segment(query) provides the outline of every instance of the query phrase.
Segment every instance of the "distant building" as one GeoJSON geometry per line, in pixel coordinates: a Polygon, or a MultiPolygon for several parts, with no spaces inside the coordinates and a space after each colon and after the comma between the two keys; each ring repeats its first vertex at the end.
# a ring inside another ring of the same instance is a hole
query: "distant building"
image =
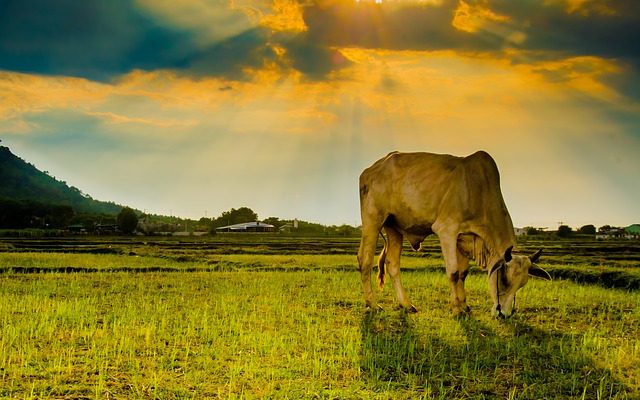
{"type": "Polygon", "coordinates": [[[514,234],[517,236],[526,236],[527,234],[527,229],[525,228],[514,228],[514,234]]]}
{"type": "Polygon", "coordinates": [[[279,231],[282,232],[289,233],[291,232],[293,228],[293,224],[291,223],[287,223],[279,227],[279,231]]]}
{"type": "Polygon", "coordinates": [[[94,228],[95,233],[100,235],[105,234],[114,234],[118,231],[118,227],[117,224],[96,224],[94,228]]]}
{"type": "Polygon", "coordinates": [[[77,234],[85,234],[88,232],[87,231],[83,224],[72,224],[74,225],[69,225],[68,228],[67,228],[70,233],[77,234]]]}
{"type": "Polygon", "coordinates": [[[294,219],[292,222],[288,222],[283,225],[279,227],[279,231],[285,233],[290,233],[293,231],[298,230],[299,226],[299,222],[298,219],[294,219]]]}
{"type": "Polygon", "coordinates": [[[275,226],[270,224],[265,223],[256,221],[257,222],[251,222],[235,224],[227,226],[216,228],[216,233],[254,233],[275,232],[275,226]]]}
{"type": "Polygon", "coordinates": [[[596,234],[596,239],[640,239],[640,224],[633,224],[625,228],[617,228],[613,227],[605,231],[601,231],[596,234]]]}

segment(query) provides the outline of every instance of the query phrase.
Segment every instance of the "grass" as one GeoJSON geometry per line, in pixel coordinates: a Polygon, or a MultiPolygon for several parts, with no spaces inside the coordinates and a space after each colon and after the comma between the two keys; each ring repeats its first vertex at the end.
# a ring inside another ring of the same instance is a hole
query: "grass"
{"type": "Polygon", "coordinates": [[[640,296],[637,291],[611,289],[559,280],[549,283],[532,279],[518,297],[518,313],[507,322],[491,319],[486,277],[478,273],[467,279],[469,302],[474,312],[471,318],[458,320],[451,317],[448,306],[448,283],[435,258],[403,257],[405,284],[420,313],[408,315],[397,309],[390,286],[381,295],[382,313],[365,313],[354,255],[218,255],[177,263],[167,258],[85,254],[0,253],[0,312],[0,398],[162,398],[338,398],[409,399],[420,398],[529,399],[550,398],[583,399],[640,398],[640,296]],[[61,267],[73,266],[92,273],[16,273],[10,268],[34,266],[40,271],[59,271],[61,267]]]}

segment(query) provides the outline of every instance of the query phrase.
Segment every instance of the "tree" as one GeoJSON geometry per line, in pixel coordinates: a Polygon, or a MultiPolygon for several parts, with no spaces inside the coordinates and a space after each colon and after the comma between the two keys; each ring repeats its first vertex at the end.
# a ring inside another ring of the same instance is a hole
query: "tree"
{"type": "Polygon", "coordinates": [[[138,224],[138,217],[133,209],[128,207],[124,207],[120,212],[117,217],[117,224],[120,231],[124,233],[129,234],[133,233],[136,229],[138,224]]]}
{"type": "Polygon", "coordinates": [[[596,233],[596,228],[594,225],[590,224],[589,225],[585,225],[580,228],[579,227],[578,233],[582,234],[586,234],[593,235],[596,233]]]}
{"type": "Polygon", "coordinates": [[[567,237],[571,236],[572,232],[572,228],[566,225],[560,225],[558,229],[557,234],[560,237],[567,237]]]}
{"type": "Polygon", "coordinates": [[[527,236],[537,235],[541,233],[541,230],[537,229],[538,228],[528,226],[524,228],[526,232],[527,236]]]}
{"type": "Polygon", "coordinates": [[[283,221],[280,221],[278,217],[267,217],[263,222],[267,224],[273,225],[276,229],[278,229],[283,225],[284,225],[283,221]]]}
{"type": "Polygon", "coordinates": [[[351,236],[356,232],[356,228],[346,224],[344,224],[336,228],[336,233],[339,235],[347,237],[347,236],[351,236]]]}
{"type": "Polygon", "coordinates": [[[600,227],[599,226],[598,231],[600,233],[607,233],[613,229],[615,229],[610,225],[604,225],[600,227]]]}
{"type": "Polygon", "coordinates": [[[216,218],[213,223],[214,228],[248,222],[253,222],[258,221],[258,215],[254,211],[247,207],[242,207],[238,209],[232,208],[231,210],[223,212],[220,217],[216,218]]]}

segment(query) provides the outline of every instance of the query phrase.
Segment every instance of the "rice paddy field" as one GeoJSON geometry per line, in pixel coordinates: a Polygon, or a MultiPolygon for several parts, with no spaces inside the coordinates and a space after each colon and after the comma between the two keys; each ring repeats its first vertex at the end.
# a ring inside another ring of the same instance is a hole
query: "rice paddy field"
{"type": "Polygon", "coordinates": [[[422,252],[403,252],[403,281],[419,312],[411,315],[397,309],[391,287],[379,294],[384,311],[369,313],[364,308],[356,259],[358,238],[312,238],[222,235],[199,239],[115,238],[0,239],[0,398],[33,399],[256,399],[269,398],[314,399],[639,399],[640,391],[640,242],[524,241],[517,246],[525,252],[543,247],[542,265],[555,279],[549,282],[532,279],[518,295],[517,313],[507,321],[491,318],[486,274],[474,267],[466,285],[472,316],[460,320],[452,317],[449,308],[449,287],[435,239],[426,242],[422,252]]]}

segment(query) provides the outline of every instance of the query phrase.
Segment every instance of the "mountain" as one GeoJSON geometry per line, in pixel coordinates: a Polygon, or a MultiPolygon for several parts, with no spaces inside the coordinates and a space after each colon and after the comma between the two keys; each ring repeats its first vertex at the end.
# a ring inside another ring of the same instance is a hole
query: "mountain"
{"type": "Polygon", "coordinates": [[[77,188],[68,186],[65,182],[58,180],[18,157],[11,152],[9,148],[0,145],[0,199],[24,202],[35,202],[43,204],[62,206],[69,206],[77,213],[117,215],[123,207],[110,202],[104,202],[92,199],[89,195],[84,194],[77,188]]]}

